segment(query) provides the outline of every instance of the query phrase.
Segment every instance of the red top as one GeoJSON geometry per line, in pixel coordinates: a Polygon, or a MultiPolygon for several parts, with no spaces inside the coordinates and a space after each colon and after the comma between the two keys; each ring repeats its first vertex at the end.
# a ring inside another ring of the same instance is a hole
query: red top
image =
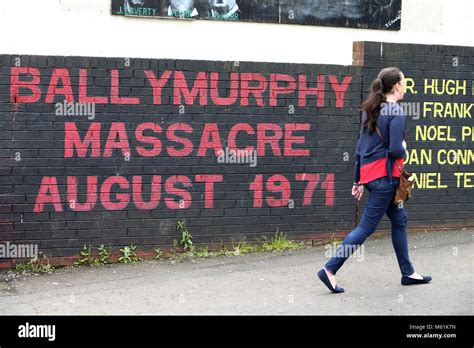
{"type": "MultiPolygon", "coordinates": [[[[388,175],[386,165],[387,158],[382,158],[382,159],[360,166],[360,179],[358,184],[365,184],[369,182],[380,178],[388,175]]],[[[392,177],[400,177],[400,172],[398,168],[396,161],[393,166],[392,177]]],[[[403,170],[403,165],[404,159],[402,158],[395,159],[399,164],[403,170]]]]}

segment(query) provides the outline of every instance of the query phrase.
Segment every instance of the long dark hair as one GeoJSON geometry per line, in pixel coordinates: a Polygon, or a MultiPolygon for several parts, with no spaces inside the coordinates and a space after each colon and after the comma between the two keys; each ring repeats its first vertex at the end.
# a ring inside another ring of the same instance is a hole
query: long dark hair
{"type": "Polygon", "coordinates": [[[380,71],[377,78],[371,83],[371,92],[367,99],[362,104],[362,110],[366,112],[367,116],[363,126],[369,130],[369,134],[375,131],[377,119],[380,112],[381,105],[386,99],[386,94],[392,91],[393,86],[401,81],[402,77],[402,73],[400,69],[396,67],[389,67],[380,71]]]}

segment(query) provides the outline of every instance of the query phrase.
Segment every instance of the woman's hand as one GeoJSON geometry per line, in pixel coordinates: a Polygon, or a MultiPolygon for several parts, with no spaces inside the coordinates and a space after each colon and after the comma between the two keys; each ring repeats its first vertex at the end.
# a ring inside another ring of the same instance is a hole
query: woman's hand
{"type": "Polygon", "coordinates": [[[362,198],[364,191],[364,186],[362,185],[354,185],[352,188],[352,194],[354,198],[358,201],[360,201],[362,198]]]}
{"type": "Polygon", "coordinates": [[[403,146],[406,151],[407,149],[407,144],[405,140],[403,140],[402,145],[403,146]]]}

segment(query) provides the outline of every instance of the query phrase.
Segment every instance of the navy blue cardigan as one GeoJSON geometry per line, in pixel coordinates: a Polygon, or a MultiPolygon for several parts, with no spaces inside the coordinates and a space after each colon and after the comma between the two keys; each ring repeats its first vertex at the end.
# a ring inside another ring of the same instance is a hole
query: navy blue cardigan
{"type": "Polygon", "coordinates": [[[377,124],[383,136],[388,149],[384,144],[381,138],[376,131],[369,133],[368,129],[363,127],[367,115],[364,110],[362,116],[360,133],[356,151],[356,157],[354,178],[354,183],[358,183],[360,179],[360,168],[365,165],[386,157],[387,159],[386,167],[389,178],[392,178],[392,169],[396,158],[405,158],[406,152],[402,144],[405,136],[405,128],[406,120],[402,108],[396,103],[385,103],[381,108],[377,121],[377,124]]]}

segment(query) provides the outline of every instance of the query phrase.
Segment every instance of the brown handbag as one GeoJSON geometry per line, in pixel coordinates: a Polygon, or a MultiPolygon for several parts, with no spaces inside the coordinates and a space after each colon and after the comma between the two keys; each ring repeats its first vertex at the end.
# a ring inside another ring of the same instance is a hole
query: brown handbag
{"type": "MultiPolygon", "coordinates": [[[[405,170],[405,167],[401,168],[397,160],[395,160],[397,166],[400,174],[399,183],[397,188],[393,199],[393,203],[397,205],[401,205],[408,200],[411,196],[412,188],[414,183],[413,178],[409,172],[405,170]]],[[[388,146],[385,142],[384,138],[379,128],[376,126],[376,131],[381,138],[386,148],[388,148],[388,146]]]]}

